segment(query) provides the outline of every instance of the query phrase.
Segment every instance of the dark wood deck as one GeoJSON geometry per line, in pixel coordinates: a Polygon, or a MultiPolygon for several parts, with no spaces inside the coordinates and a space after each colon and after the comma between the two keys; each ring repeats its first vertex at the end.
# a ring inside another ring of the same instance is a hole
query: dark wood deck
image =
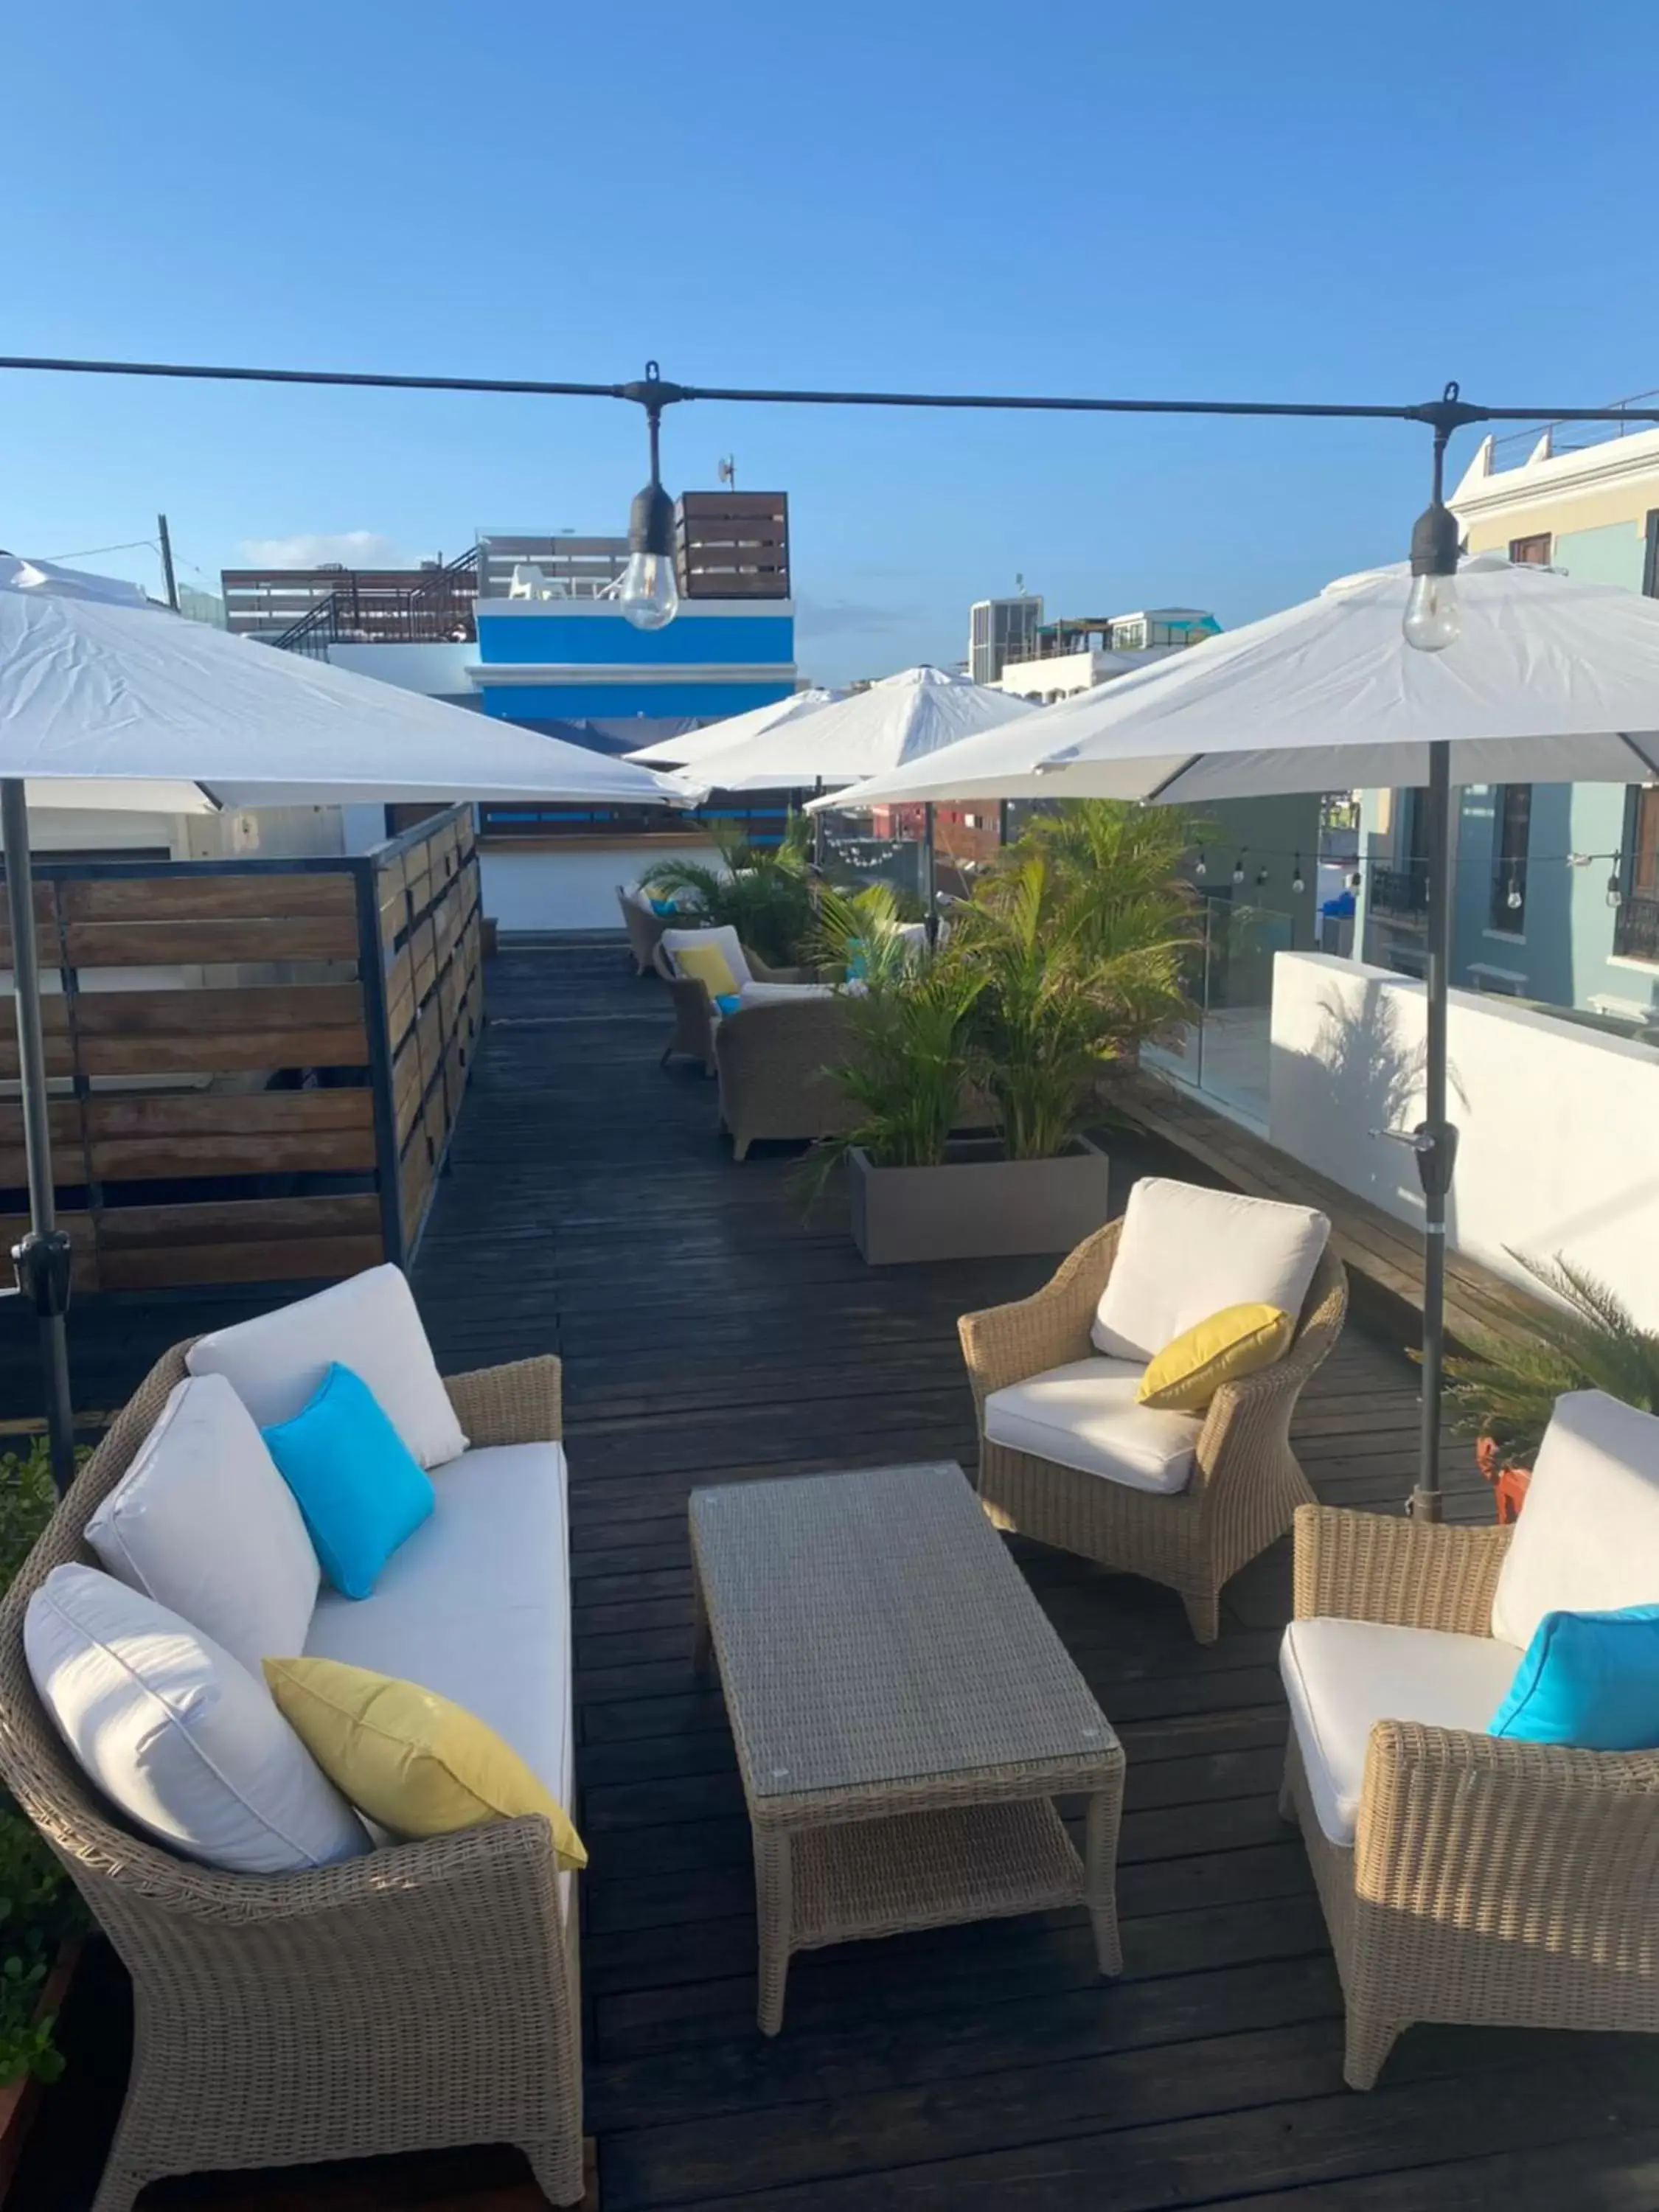
{"type": "MultiPolygon", "coordinates": [[[[1300,1844],[1275,1812],[1285,1718],[1274,1658],[1289,1593],[1284,1548],[1231,1585],[1218,1644],[1195,1648],[1173,1596],[1025,1546],[1018,1556],[1125,1741],[1130,1762],[1120,1881],[1127,1972],[1102,1984],[1080,1912],[864,1944],[796,1960],[784,2033],[770,2043],[756,2033],[748,1833],[719,1697],[692,1677],[684,1504],[697,1482],[950,1455],[970,1462],[974,1429],[954,1335],[959,1310],[1024,1291],[1047,1272],[1041,1262],[866,1272],[833,1214],[804,1225],[779,1147],[736,1168],[714,1138],[713,1086],[654,1063],[666,1019],[659,991],[610,945],[502,957],[490,975],[491,1030],[416,1278],[424,1313],[448,1368],[556,1348],[566,1360],[583,1823],[593,1863],[585,1888],[589,2113],[605,2212],[683,2204],[781,2212],[1142,2212],[1229,2203],[1260,2212],[1476,2212],[1659,2207],[1659,2056],[1643,2040],[1421,2028],[1407,2036],[1372,2095],[1341,2086],[1340,1993],[1300,1844]]],[[[540,2203],[514,2154],[486,2148],[379,2166],[181,2182],[150,2192],[145,2205],[314,2212],[527,2212],[540,2203]]],[[[1310,1474],[1328,1499],[1390,1509],[1410,1484],[1415,1414],[1413,1371],[1390,1345],[1352,1329],[1304,1400],[1297,1434],[1310,1474]]],[[[86,2205],[124,2075],[124,1990],[106,1952],[82,1986],[69,2027],[73,2063],[33,2147],[17,2202],[36,2212],[86,2205]]],[[[113,1403],[153,1352],[209,1316],[179,1306],[83,1309],[74,1322],[77,1377],[86,1403],[113,1403]]],[[[1121,1180],[1171,1160],[1139,1139],[1111,1140],[1121,1180]]],[[[1462,1514],[1483,1513],[1486,1498],[1455,1447],[1462,1514]]],[[[10,1328],[4,1378],[16,1403],[18,1332],[10,1328]]]]}

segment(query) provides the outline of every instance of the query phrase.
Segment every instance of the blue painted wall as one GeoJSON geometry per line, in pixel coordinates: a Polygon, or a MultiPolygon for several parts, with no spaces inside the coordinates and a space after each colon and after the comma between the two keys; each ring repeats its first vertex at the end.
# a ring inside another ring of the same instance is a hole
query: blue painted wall
{"type": "Polygon", "coordinates": [[[709,683],[690,678],[683,683],[664,682],[644,684],[617,683],[491,685],[482,693],[485,712],[495,718],[522,721],[611,720],[629,716],[723,718],[788,697],[794,689],[793,679],[737,683],[709,683]]]}
{"type": "Polygon", "coordinates": [[[621,614],[491,617],[484,602],[477,609],[478,658],[486,665],[523,663],[584,665],[678,666],[690,665],[772,664],[793,668],[793,620],[792,615],[744,615],[710,617],[684,611],[673,622],[657,632],[635,629],[621,614]]]}

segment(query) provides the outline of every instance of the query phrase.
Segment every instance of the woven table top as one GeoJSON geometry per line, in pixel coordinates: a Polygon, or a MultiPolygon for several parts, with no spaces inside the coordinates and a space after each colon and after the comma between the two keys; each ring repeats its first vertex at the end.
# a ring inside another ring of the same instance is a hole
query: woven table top
{"type": "Polygon", "coordinates": [[[735,1742],[752,1795],[764,1798],[915,1781],[985,1769],[1103,1759],[1116,1749],[1115,1737],[957,1464],[943,1462],[697,1489],[690,1500],[691,1534],[735,1742]]]}

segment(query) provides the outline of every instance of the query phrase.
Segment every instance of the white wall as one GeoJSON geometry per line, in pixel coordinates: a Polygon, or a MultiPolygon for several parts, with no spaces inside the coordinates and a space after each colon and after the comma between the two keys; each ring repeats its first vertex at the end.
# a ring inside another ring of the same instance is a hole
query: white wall
{"type": "MultiPolygon", "coordinates": [[[[1607,1280],[1647,1328],[1659,1325],[1659,1049],[1579,1028],[1489,997],[1453,992],[1449,1015],[1450,1118],[1461,1130],[1455,1181],[1449,1212],[1452,1246],[1518,1282],[1528,1279],[1505,1248],[1548,1259],[1559,1252],[1607,1280]]],[[[1420,1225],[1423,1205],[1412,1151],[1369,1133],[1411,1127],[1423,1117],[1424,989],[1389,971],[1317,954],[1280,953],[1273,963],[1269,1137],[1275,1146],[1403,1220],[1420,1225]]]]}
{"type": "Polygon", "coordinates": [[[719,857],[705,840],[680,848],[653,842],[633,848],[617,843],[597,849],[516,851],[493,845],[481,848],[483,908],[502,932],[620,930],[623,926],[615,894],[617,885],[636,883],[644,866],[664,859],[689,859],[708,866],[719,857]]]}
{"type": "Polygon", "coordinates": [[[327,647],[330,665],[430,696],[477,702],[477,696],[466,671],[478,663],[479,651],[477,642],[466,641],[337,643],[327,647]]]}

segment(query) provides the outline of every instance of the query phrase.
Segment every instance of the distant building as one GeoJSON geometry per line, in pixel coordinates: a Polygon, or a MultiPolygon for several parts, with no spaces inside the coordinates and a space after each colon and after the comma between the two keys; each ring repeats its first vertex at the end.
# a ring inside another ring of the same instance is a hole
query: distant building
{"type": "MultiPolygon", "coordinates": [[[[1659,1022],[1659,788],[1589,784],[1470,786],[1461,793],[1455,878],[1453,983],[1645,1025],[1659,1022]]],[[[1505,440],[1485,439],[1450,500],[1471,552],[1493,550],[1659,597],[1659,430],[1616,437],[1608,425],[1550,425],[1505,440]]],[[[1426,843],[1423,793],[1367,791],[1362,803],[1360,887],[1354,940],[1367,960],[1413,975],[1424,972],[1426,843]]]]}
{"type": "Polygon", "coordinates": [[[676,505],[676,556],[682,607],[673,623],[654,633],[634,629],[616,598],[629,553],[626,538],[586,538],[566,532],[484,531],[459,559],[410,569],[237,569],[223,573],[229,629],[400,686],[617,750],[632,750],[657,736],[786,697],[796,685],[787,495],[778,493],[685,492],[676,505]]]}
{"type": "Polygon", "coordinates": [[[1033,626],[1019,650],[1008,654],[992,682],[1003,690],[1039,703],[1053,703],[1218,634],[1219,623],[1208,611],[1186,608],[1162,608],[1111,617],[1068,618],[1033,626]]]}
{"type": "Polygon", "coordinates": [[[1042,620],[1043,601],[1040,596],[1023,595],[975,602],[970,610],[969,672],[974,683],[994,685],[1009,659],[1024,659],[1042,620]]]}

